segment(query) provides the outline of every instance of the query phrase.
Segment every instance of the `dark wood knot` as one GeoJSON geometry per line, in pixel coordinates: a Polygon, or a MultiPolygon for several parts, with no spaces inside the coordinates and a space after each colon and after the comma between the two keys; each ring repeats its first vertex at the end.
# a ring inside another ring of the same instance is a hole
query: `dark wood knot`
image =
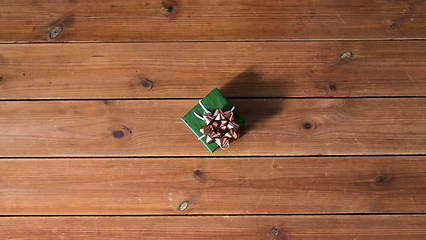
{"type": "Polygon", "coordinates": [[[123,138],[131,134],[132,134],[132,130],[131,130],[127,127],[123,125],[119,125],[117,126],[113,126],[109,129],[113,137],[119,139],[123,138]]]}
{"type": "Polygon", "coordinates": [[[206,180],[206,173],[203,172],[199,170],[195,170],[193,173],[194,178],[195,178],[199,179],[203,181],[204,180],[206,180]]]}
{"type": "Polygon", "coordinates": [[[303,132],[306,132],[307,133],[315,131],[316,127],[315,123],[313,121],[309,120],[306,120],[299,125],[299,129],[303,132]]]}
{"type": "Polygon", "coordinates": [[[306,122],[305,124],[304,122],[303,128],[307,130],[310,130],[312,128],[312,124],[308,122],[306,122]]]}
{"type": "Polygon", "coordinates": [[[125,135],[124,131],[120,130],[115,131],[113,132],[113,136],[116,138],[123,138],[125,135]]]}
{"type": "Polygon", "coordinates": [[[384,183],[385,181],[384,177],[380,176],[379,175],[376,179],[375,177],[375,182],[378,183],[384,183]]]}
{"type": "Polygon", "coordinates": [[[175,15],[178,13],[180,5],[178,1],[174,0],[166,0],[162,2],[162,6],[163,6],[161,10],[165,16],[170,17],[175,15]]]}
{"type": "Polygon", "coordinates": [[[194,177],[202,177],[203,175],[202,171],[198,170],[195,170],[193,174],[194,174],[194,177]]]}
{"type": "Polygon", "coordinates": [[[154,83],[151,81],[147,79],[142,79],[140,82],[140,86],[145,87],[143,88],[149,89],[149,90],[153,88],[154,83]]]}
{"type": "Polygon", "coordinates": [[[167,13],[172,13],[173,11],[173,6],[166,6],[165,8],[167,13]]]}

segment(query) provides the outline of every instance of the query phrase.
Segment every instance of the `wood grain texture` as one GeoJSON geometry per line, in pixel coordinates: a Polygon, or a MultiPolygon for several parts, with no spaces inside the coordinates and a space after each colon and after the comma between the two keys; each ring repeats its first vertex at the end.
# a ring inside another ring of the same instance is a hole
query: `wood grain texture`
{"type": "Polygon", "coordinates": [[[411,0],[360,0],[356,1],[320,0],[285,1],[221,0],[102,0],[1,0],[0,14],[0,237],[10,239],[270,239],[286,240],[301,239],[339,240],[386,239],[426,239],[426,62],[426,2],[411,0]],[[209,153],[180,119],[202,98],[215,87],[219,88],[247,120],[239,140],[231,143],[230,150],[209,153]]]}
{"type": "Polygon", "coordinates": [[[227,97],[349,97],[380,96],[426,96],[426,71],[425,67],[426,43],[422,41],[377,41],[371,42],[337,41],[335,42],[291,42],[269,43],[163,43],[129,44],[39,44],[0,45],[0,99],[78,99],[155,98],[201,98],[217,86],[227,97]],[[341,55],[349,50],[353,56],[341,59],[341,55]]]}
{"type": "Polygon", "coordinates": [[[333,158],[313,157],[311,158],[215,158],[111,159],[0,159],[0,214],[5,215],[160,215],[201,214],[280,214],[391,213],[426,213],[426,157],[355,157],[333,158]],[[182,211],[178,210],[183,202],[187,203],[187,208],[182,211]]]}
{"type": "Polygon", "coordinates": [[[80,239],[84,238],[97,239],[115,238],[132,239],[254,239],[305,240],[309,239],[322,240],[364,240],[368,239],[389,240],[398,240],[402,239],[419,240],[426,238],[426,217],[422,215],[406,215],[404,216],[284,216],[208,217],[58,217],[46,218],[42,217],[30,218],[0,218],[0,232],[5,238],[14,239],[80,239]]]}
{"type": "Polygon", "coordinates": [[[0,156],[5,157],[113,156],[278,156],[301,155],[359,155],[382,154],[425,154],[426,147],[426,98],[363,98],[355,99],[236,99],[231,101],[245,118],[247,122],[239,140],[231,143],[230,149],[225,151],[219,150],[210,154],[180,119],[194,106],[198,104],[198,100],[156,100],[72,101],[0,101],[1,148],[0,156]]]}
{"type": "Polygon", "coordinates": [[[223,41],[246,40],[255,41],[264,40],[311,39],[375,39],[426,38],[425,3],[412,0],[404,1],[382,0],[376,1],[362,0],[351,2],[335,0],[326,1],[320,0],[296,0],[284,1],[266,0],[262,1],[194,0],[173,0],[117,1],[113,0],[97,1],[60,0],[56,1],[40,0],[3,0],[0,12],[0,41],[44,42],[49,41],[104,41],[121,42],[144,41],[167,41],[206,40],[223,41]]]}

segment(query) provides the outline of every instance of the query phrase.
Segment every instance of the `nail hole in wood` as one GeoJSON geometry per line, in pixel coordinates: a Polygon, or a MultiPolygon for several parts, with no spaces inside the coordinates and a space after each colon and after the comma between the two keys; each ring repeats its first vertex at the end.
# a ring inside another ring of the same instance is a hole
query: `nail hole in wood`
{"type": "Polygon", "coordinates": [[[396,28],[396,24],[394,22],[390,27],[391,29],[395,29],[396,28]]]}
{"type": "Polygon", "coordinates": [[[336,85],[332,84],[330,86],[330,90],[332,91],[336,91],[337,89],[336,85]]]}
{"type": "Polygon", "coordinates": [[[185,202],[182,202],[178,208],[179,211],[181,212],[185,210],[188,206],[188,202],[187,201],[183,201],[185,202]]]}
{"type": "Polygon", "coordinates": [[[104,100],[104,102],[103,100],[104,104],[108,104],[108,100],[104,100]]]}
{"type": "Polygon", "coordinates": [[[411,11],[414,7],[413,6],[409,6],[409,8],[411,11]]]}

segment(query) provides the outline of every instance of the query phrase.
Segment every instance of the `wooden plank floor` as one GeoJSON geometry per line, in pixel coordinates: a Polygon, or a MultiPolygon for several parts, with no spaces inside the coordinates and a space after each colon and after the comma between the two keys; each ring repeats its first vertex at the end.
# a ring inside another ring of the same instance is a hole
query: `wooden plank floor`
{"type": "Polygon", "coordinates": [[[2,0],[0,12],[0,236],[5,239],[300,239],[426,239],[426,35],[426,3],[421,1],[384,0],[374,1],[303,0],[299,1],[181,0],[154,1],[2,0]],[[180,119],[214,88],[220,89],[247,121],[238,140],[231,143],[230,149],[209,153],[180,119]]]}

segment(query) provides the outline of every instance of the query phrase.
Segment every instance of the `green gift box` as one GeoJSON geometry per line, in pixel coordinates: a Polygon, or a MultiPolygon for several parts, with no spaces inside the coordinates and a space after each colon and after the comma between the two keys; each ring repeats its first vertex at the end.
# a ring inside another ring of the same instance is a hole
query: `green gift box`
{"type": "MultiPolygon", "coordinates": [[[[221,109],[223,112],[231,110],[233,106],[222,94],[216,87],[203,99],[202,98],[201,102],[208,111],[214,112],[217,109],[221,109]]],[[[205,125],[204,121],[195,116],[194,112],[200,116],[204,116],[204,111],[200,104],[198,104],[188,112],[182,119],[182,120],[195,135],[199,139],[204,135],[200,132],[200,128],[205,125]]],[[[203,138],[198,141],[201,141],[207,149],[211,152],[215,151],[219,146],[214,142],[210,144],[206,142],[206,138],[203,138]]],[[[241,128],[245,121],[242,116],[238,112],[237,110],[233,110],[234,116],[234,120],[241,128]]]]}

